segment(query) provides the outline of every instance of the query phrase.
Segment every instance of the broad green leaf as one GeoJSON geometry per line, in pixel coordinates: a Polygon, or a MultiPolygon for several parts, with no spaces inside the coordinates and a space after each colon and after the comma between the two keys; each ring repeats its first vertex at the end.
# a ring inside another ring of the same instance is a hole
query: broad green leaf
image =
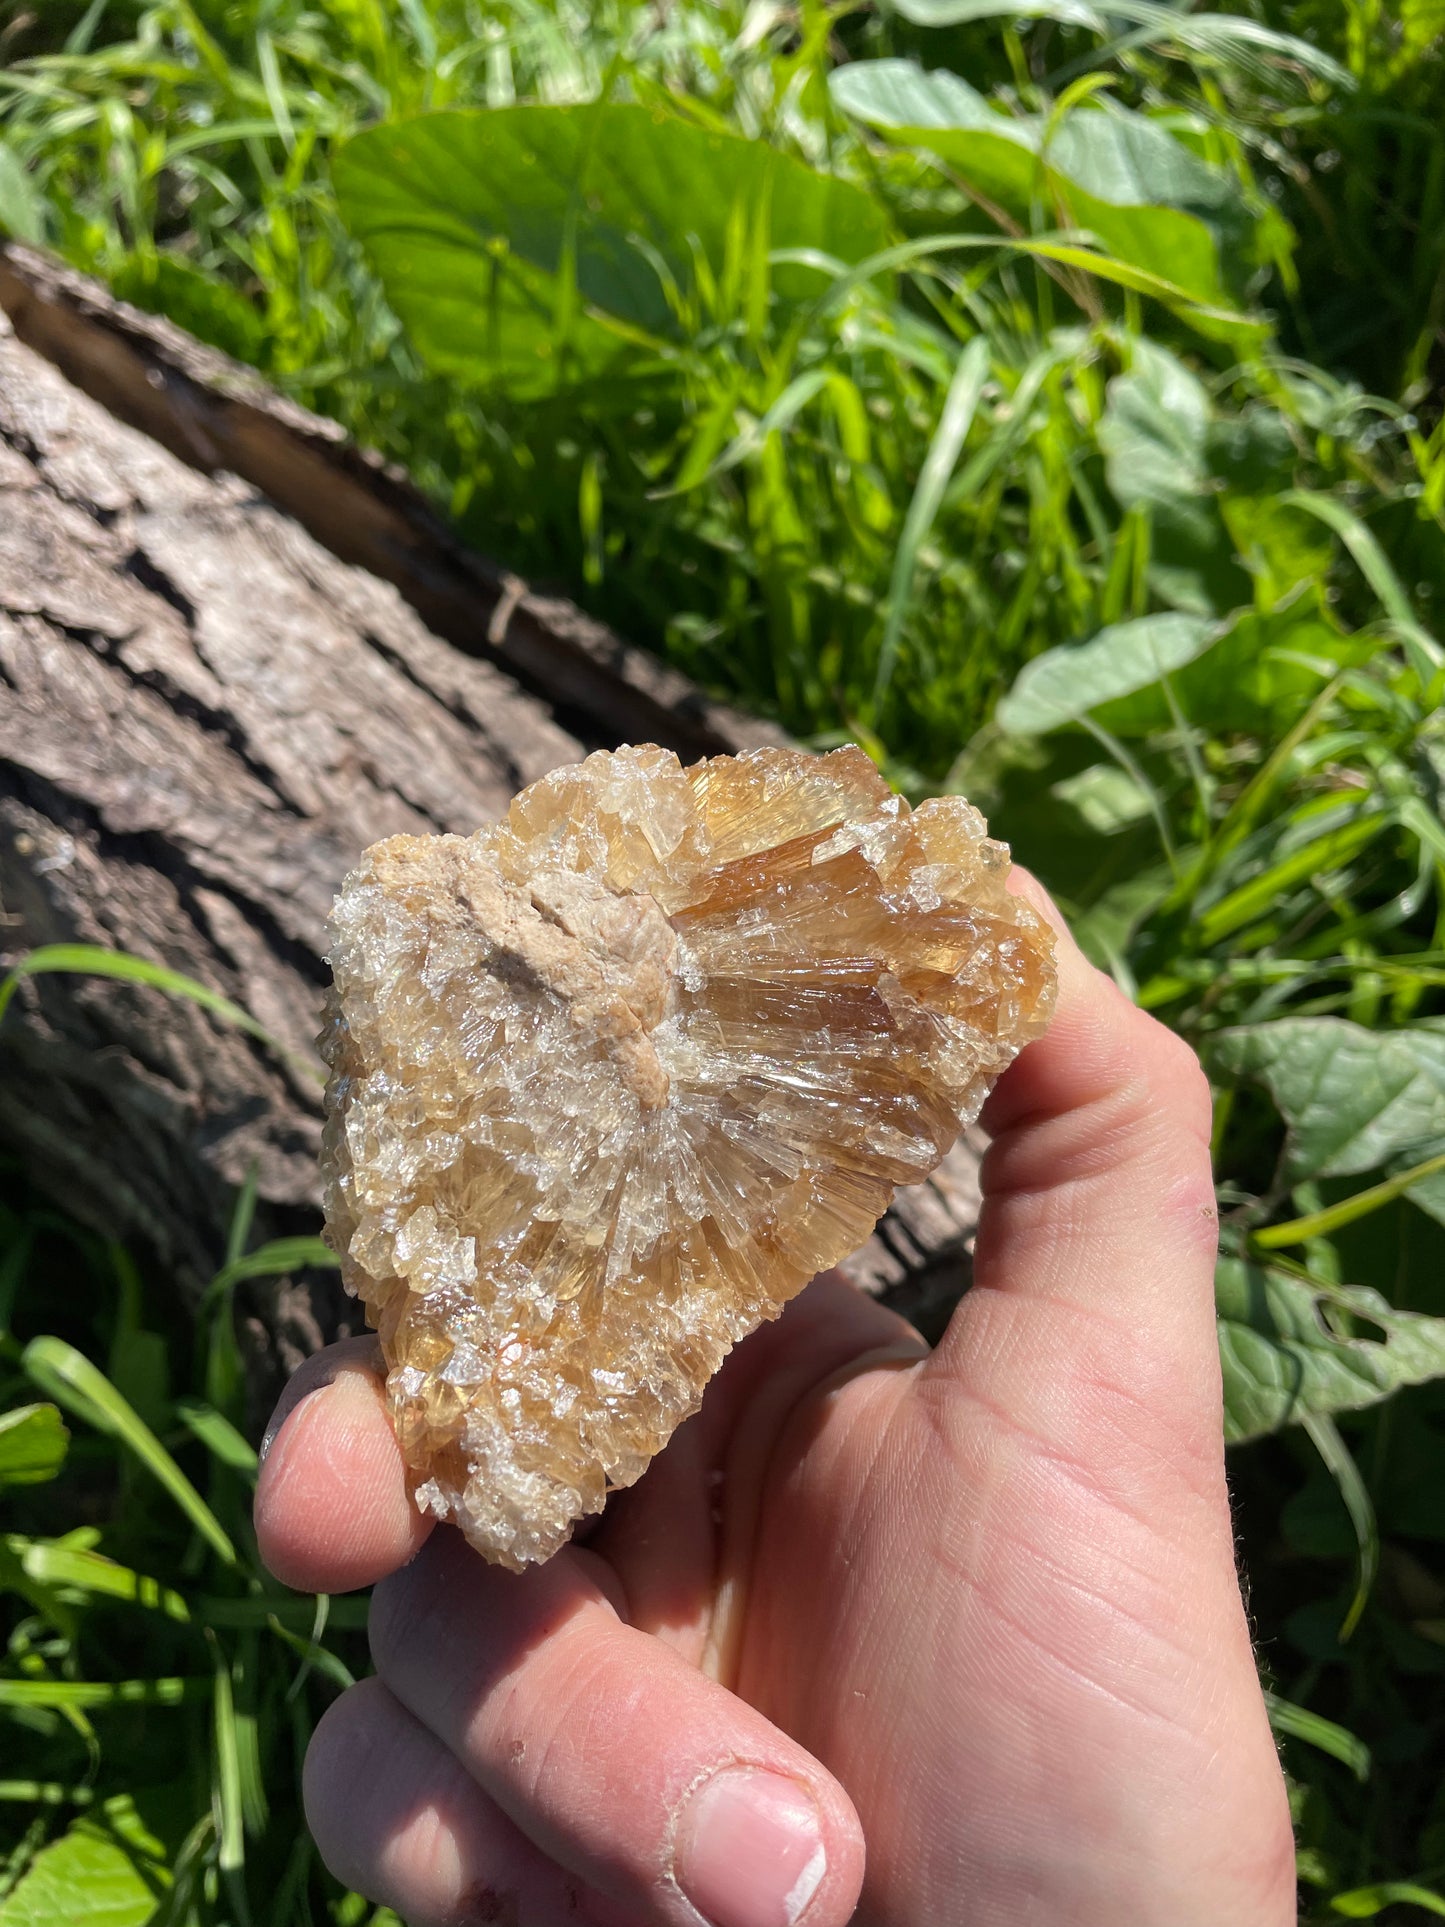
{"type": "Polygon", "coordinates": [[[1089,828],[1098,836],[1111,836],[1147,818],[1151,812],[1150,800],[1133,777],[1115,763],[1094,765],[1052,785],[1050,793],[1077,811],[1089,828]]]}
{"type": "Polygon", "coordinates": [[[839,105],[892,140],[932,151],[980,197],[1024,221],[1042,204],[1047,226],[1063,221],[1092,231],[1111,255],[1173,283],[1191,299],[1227,310],[1233,299],[1221,276],[1221,248],[1233,260],[1251,256],[1251,219],[1230,177],[1197,157],[1157,123],[1125,109],[1082,107],[1051,121],[1041,116],[1004,114],[960,77],[942,70],[929,73],[908,60],[851,63],[835,72],[830,86],[839,105]]]}
{"type": "MultiPolygon", "coordinates": [[[[1431,1020],[1400,1029],[1373,1031],[1342,1018],[1301,1016],[1221,1032],[1209,1041],[1208,1060],[1212,1069],[1232,1076],[1257,1079],[1267,1087],[1287,1127],[1283,1175],[1291,1185],[1316,1177],[1347,1176],[1389,1166],[1413,1166],[1445,1149],[1445,1025],[1431,1020]]],[[[1432,1215],[1445,1222],[1445,1178],[1436,1176],[1412,1186],[1407,1195],[1432,1215]]]]}
{"type": "Polygon", "coordinates": [[[1207,390],[1181,359],[1165,348],[1142,337],[1132,343],[1130,371],[1108,383],[1108,405],[1097,432],[1110,489],[1122,506],[1165,506],[1179,512],[1202,495],[1208,481],[1207,445],[1213,410],[1207,390]]]}
{"type": "Polygon", "coordinates": [[[122,1795],[74,1821],[65,1834],[38,1853],[15,1888],[0,1905],[0,1927],[127,1927],[145,1927],[172,1883],[162,1847],[140,1819],[129,1796],[122,1795]]]}
{"type": "MultiPolygon", "coordinates": [[[[1170,675],[1170,690],[1176,708],[1190,724],[1220,734],[1267,732],[1274,739],[1300,714],[1340,663],[1365,653],[1373,644],[1341,636],[1307,598],[1286,610],[1264,614],[1236,611],[1224,633],[1203,655],[1170,675]]],[[[1174,728],[1175,714],[1162,685],[1156,682],[1098,708],[1094,719],[1114,737],[1131,739],[1174,728]]]]}
{"type": "Polygon", "coordinates": [[[0,1414],[0,1485],[40,1483],[54,1478],[64,1461],[69,1437],[56,1406],[48,1404],[30,1404],[0,1414]]]}
{"type": "Polygon", "coordinates": [[[1266,1434],[1313,1416],[1361,1409],[1383,1400],[1402,1387],[1445,1377],[1445,1319],[1396,1310],[1376,1291],[1362,1287],[1325,1285],[1277,1268],[1224,1257],[1216,1269],[1216,1304],[1224,1388],[1226,1437],[1233,1443],[1266,1434]]]}
{"type": "MultiPolygon", "coordinates": [[[[1143,33],[1133,44],[1173,44],[1198,58],[1230,60],[1259,72],[1287,74],[1291,68],[1311,73],[1349,91],[1355,85],[1348,70],[1305,40],[1279,32],[1254,21],[1223,14],[1190,13],[1157,0],[1109,0],[1099,8],[1081,0],[894,0],[898,13],[915,24],[931,27],[955,26],[993,18],[1035,19],[1080,26],[1112,40],[1120,22],[1131,23],[1143,33]]],[[[1438,4],[1440,0],[1417,0],[1417,4],[1438,4]]]]}
{"type": "Polygon", "coordinates": [[[370,129],[347,142],[334,161],[334,178],[344,217],[370,254],[423,359],[439,370],[506,384],[512,394],[544,392],[569,377],[609,374],[689,342],[698,323],[739,318],[750,273],[754,297],[789,305],[817,297],[828,286],[827,274],[796,261],[767,266],[773,252],[808,250],[854,265],[883,249],[890,237],[888,216],[864,189],[823,175],[774,148],[639,105],[601,103],[434,113],[370,129]],[[700,315],[706,286],[733,290],[729,315],[700,315]]]}
{"type": "Polygon", "coordinates": [[[1107,408],[1097,430],[1111,493],[1123,507],[1148,511],[1150,546],[1148,581],[1161,600],[1182,611],[1201,614],[1220,613],[1253,599],[1253,585],[1235,557],[1235,543],[1221,517],[1210,460],[1214,445],[1215,411],[1204,385],[1178,356],[1144,337],[1131,344],[1129,371],[1109,383],[1107,408]]]}
{"type": "Polygon", "coordinates": [[[1051,649],[1024,666],[997,710],[998,723],[1015,734],[1041,735],[1076,721],[1107,703],[1131,695],[1201,657],[1223,634],[1219,624],[1194,616],[1168,612],[1107,627],[1086,643],[1051,649]]]}

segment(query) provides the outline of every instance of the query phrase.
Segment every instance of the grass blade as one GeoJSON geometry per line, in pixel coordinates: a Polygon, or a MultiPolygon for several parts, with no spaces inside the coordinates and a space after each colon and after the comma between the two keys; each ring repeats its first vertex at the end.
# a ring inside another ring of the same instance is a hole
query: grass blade
{"type": "Polygon", "coordinates": [[[137,1605],[183,1623],[191,1621],[191,1612],[183,1596],[153,1579],[92,1551],[59,1545],[53,1542],[12,1540],[9,1547],[17,1553],[25,1573],[40,1584],[68,1587],[137,1605]]]}
{"type": "Polygon", "coordinates": [[[1380,1545],[1378,1524],[1369,1491],[1350,1452],[1333,1419],[1318,1413],[1303,1414],[1301,1422],[1337,1487],[1354,1527],[1357,1545],[1357,1579],[1355,1592],[1338,1635],[1342,1645],[1352,1636],[1365,1609],[1378,1572],[1380,1545]]]}
{"type": "Polygon", "coordinates": [[[1364,1782],[1370,1775],[1373,1763],[1369,1748],[1346,1728],[1266,1690],[1264,1696],[1271,1726],[1275,1733],[1303,1741],[1345,1764],[1358,1780],[1364,1782]]]}
{"type": "Polygon", "coordinates": [[[1413,1907],[1437,1917],[1445,1917],[1445,1897],[1414,1882],[1406,1881],[1389,1881],[1370,1886],[1357,1888],[1335,1895],[1330,1902],[1332,1911],[1348,1919],[1370,1919],[1395,1906],[1413,1907]]]}
{"type": "Polygon", "coordinates": [[[324,1647],[318,1646],[314,1640],[303,1639],[274,1616],[269,1623],[274,1634],[296,1653],[303,1663],[297,1678],[303,1678],[308,1670],[316,1670],[343,1691],[356,1683],[353,1675],[341,1659],[324,1647]]]}
{"type": "Polygon", "coordinates": [[[271,1241],[254,1251],[227,1263],[212,1279],[206,1289],[203,1305],[208,1305],[240,1281],[253,1278],[280,1276],[305,1268],[338,1269],[338,1257],[321,1238],[305,1235],[271,1241]]]}
{"type": "Polygon", "coordinates": [[[888,691],[910,602],[918,553],[931,528],[976,413],[988,372],[990,347],[986,337],[978,336],[965,347],[959,358],[939,420],[917,482],[894,559],[888,595],[889,612],[876,669],[873,693],[875,708],[888,691]]]}
{"type": "Polygon", "coordinates": [[[236,1263],[244,1256],[254,1221],[259,1185],[259,1163],[254,1158],[238,1191],[229,1226],[224,1260],[227,1265],[236,1263]]]}
{"type": "Polygon", "coordinates": [[[1332,1205],[1285,1223],[1269,1226],[1253,1234],[1252,1242],[1261,1248],[1276,1249],[1302,1243],[1312,1238],[1327,1236],[1405,1194],[1415,1185],[1445,1170],[1445,1152],[1332,1205]]]}
{"type": "Polygon", "coordinates": [[[212,1678],[205,1676],[170,1676],[147,1679],[131,1679],[111,1682],[34,1679],[0,1679],[0,1706],[53,1708],[61,1711],[135,1704],[165,1706],[209,1700],[213,1692],[212,1678]]]}
{"type": "Polygon", "coordinates": [[[303,1069],[314,1081],[324,1081],[318,1067],[298,1055],[266,1029],[243,1008],[210,987],[179,972],[126,953],[85,944],[60,944],[39,947],[21,958],[0,984],[0,1022],[23,979],[43,974],[73,974],[105,977],[152,988],[186,999],[257,1040],[286,1061],[303,1069]]]}
{"type": "Polygon", "coordinates": [[[239,1563],[233,1544],[206,1502],[151,1430],[99,1369],[73,1347],[53,1335],[32,1339],[20,1361],[29,1378],[58,1403],[68,1407],[103,1432],[123,1443],[160,1483],[228,1567],[239,1563]]]}
{"type": "Polygon", "coordinates": [[[81,1806],[88,1805],[94,1796],[90,1789],[82,1785],[68,1785],[59,1783],[12,1779],[0,1781],[0,1802],[9,1801],[46,1806],[74,1805],[81,1806]]]}
{"type": "Polygon", "coordinates": [[[215,1771],[212,1787],[212,1800],[218,1846],[217,1864],[242,1927],[249,1927],[250,1917],[244,1882],[245,1864],[245,1833],[242,1794],[242,1778],[232,1680],[228,1663],[218,1649],[214,1671],[213,1724],[215,1771]]]}
{"type": "Polygon", "coordinates": [[[1234,890],[1201,916],[1198,927],[1201,940],[1208,947],[1239,930],[1273,907],[1285,890],[1344,864],[1397,820],[1391,812],[1373,810],[1329,832],[1274,866],[1271,870],[1234,890]]]}
{"type": "Polygon", "coordinates": [[[1417,622],[1410,600],[1374,534],[1354,511],[1335,497],[1309,490],[1290,490],[1279,496],[1280,505],[1299,508],[1329,526],[1340,538],[1404,640],[1423,686],[1428,688],[1443,659],[1440,646],[1417,622]]]}
{"type": "Polygon", "coordinates": [[[241,1475],[254,1485],[259,1469],[258,1453],[226,1417],[205,1401],[191,1397],[184,1397],[177,1401],[177,1415],[192,1434],[222,1464],[241,1475]]]}

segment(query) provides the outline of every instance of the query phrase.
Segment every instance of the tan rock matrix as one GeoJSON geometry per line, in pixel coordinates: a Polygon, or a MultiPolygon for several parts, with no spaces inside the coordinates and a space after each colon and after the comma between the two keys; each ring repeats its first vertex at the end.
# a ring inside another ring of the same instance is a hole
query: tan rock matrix
{"type": "Polygon", "coordinates": [[[731,1346],[868,1235],[897,1187],[926,1177],[1020,1047],[1043,1029],[1053,1001],[1052,938],[1039,916],[1004,889],[1009,854],[961,798],[907,806],[856,747],[818,757],[779,748],[681,766],[673,754],[647,746],[591,755],[522,791],[503,820],[470,836],[395,837],[374,846],[344,883],[333,914],[333,988],[321,1047],[330,1067],[324,1154],[328,1236],[383,1341],[390,1410],[420,1505],[454,1521],[485,1556],[515,1569],[550,1556],[612,1487],[633,1483],[699,1399],[731,1346]]]}

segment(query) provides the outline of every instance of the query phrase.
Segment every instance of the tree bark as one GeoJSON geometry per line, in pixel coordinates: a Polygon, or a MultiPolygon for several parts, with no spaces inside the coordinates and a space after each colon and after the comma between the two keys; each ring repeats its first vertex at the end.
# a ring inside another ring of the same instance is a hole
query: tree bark
{"type": "Polygon", "coordinates": [[[562,598],[540,595],[519,577],[458,544],[403,472],[351,443],[337,424],[308,412],[272,390],[254,373],[161,319],[114,300],[101,286],[34,249],[0,242],[0,301],[18,336],[112,414],[204,473],[242,476],[332,554],[394,584],[431,630],[465,652],[492,661],[592,747],[651,740],[673,749],[686,761],[787,739],[775,726],[710,699],[682,674],[623,640],[562,598]]]}
{"type": "MultiPolygon", "coordinates": [[[[325,918],[339,880],[368,843],[395,832],[469,831],[498,813],[518,788],[600,743],[652,738],[693,756],[775,739],[572,611],[459,550],[404,480],[170,327],[120,308],[91,286],[15,249],[0,251],[0,301],[75,379],[33,350],[0,311],[0,965],[44,944],[87,943],[142,956],[182,972],[244,1007],[277,1041],[273,1049],[183,999],[105,978],[48,974],[27,979],[0,1033],[0,1145],[19,1156],[37,1185],[105,1234],[141,1242],[193,1303],[218,1264],[237,1187],[257,1171],[260,1237],[316,1229],[320,1081],[313,1045],[324,981],[325,918]],[[468,654],[433,632],[436,626],[481,642],[468,654]]],[[[975,1158],[964,1150],[930,1184],[906,1194],[854,1267],[859,1281],[921,1314],[956,1297],[973,1216],[975,1158]]],[[[329,1274],[254,1286],[243,1308],[259,1352],[280,1370],[355,1321],[329,1274]]]]}

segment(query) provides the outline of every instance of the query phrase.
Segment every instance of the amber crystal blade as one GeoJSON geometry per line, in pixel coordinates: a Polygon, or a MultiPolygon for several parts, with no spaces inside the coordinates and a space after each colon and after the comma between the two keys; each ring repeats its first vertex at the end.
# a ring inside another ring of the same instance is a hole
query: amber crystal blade
{"type": "Polygon", "coordinates": [[[333,919],[334,988],[322,1044],[331,1071],[324,1153],[328,1234],[383,1341],[389,1406],[420,1505],[456,1523],[483,1554],[514,1569],[551,1555],[612,1487],[633,1482],[692,1410],[730,1347],[869,1235],[897,1186],[925,1178],[977,1112],[994,1079],[1046,1022],[1053,1001],[1052,937],[1032,908],[1006,891],[1007,853],[962,799],[938,799],[911,811],[855,747],[818,757],[775,748],[683,767],[651,746],[596,754],[524,790],[502,821],[469,837],[395,838],[373,847],[343,885],[333,919]]]}

